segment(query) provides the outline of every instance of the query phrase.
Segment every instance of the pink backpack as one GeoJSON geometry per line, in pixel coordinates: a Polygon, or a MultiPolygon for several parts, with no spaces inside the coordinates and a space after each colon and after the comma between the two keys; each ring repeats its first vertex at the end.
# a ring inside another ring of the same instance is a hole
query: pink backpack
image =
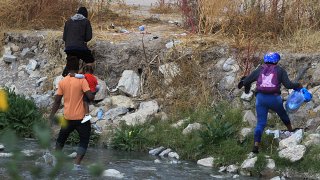
{"type": "Polygon", "coordinates": [[[266,93],[278,93],[280,90],[280,85],[278,79],[277,71],[276,69],[277,65],[269,64],[265,64],[263,65],[259,75],[256,86],[256,90],[259,92],[266,93]]]}

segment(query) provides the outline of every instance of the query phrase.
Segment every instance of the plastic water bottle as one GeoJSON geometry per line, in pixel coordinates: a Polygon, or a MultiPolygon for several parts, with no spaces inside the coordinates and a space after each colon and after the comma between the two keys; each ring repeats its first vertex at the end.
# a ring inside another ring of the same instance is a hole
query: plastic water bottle
{"type": "Polygon", "coordinates": [[[139,26],[139,30],[142,31],[146,30],[145,29],[145,27],[146,26],[143,25],[139,26]]]}
{"type": "Polygon", "coordinates": [[[298,90],[294,90],[289,96],[287,100],[285,105],[287,112],[292,113],[297,111],[303,103],[305,100],[305,99],[302,92],[300,91],[302,90],[296,91],[298,90]]]}
{"type": "Polygon", "coordinates": [[[103,117],[103,113],[104,113],[102,109],[100,108],[98,112],[97,111],[97,116],[98,120],[101,120],[103,117]]]}

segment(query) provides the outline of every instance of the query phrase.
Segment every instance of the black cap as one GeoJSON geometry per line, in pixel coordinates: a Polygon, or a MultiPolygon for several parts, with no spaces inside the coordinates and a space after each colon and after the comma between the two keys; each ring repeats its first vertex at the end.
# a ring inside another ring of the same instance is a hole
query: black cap
{"type": "Polygon", "coordinates": [[[81,14],[85,17],[88,18],[88,12],[86,8],[84,7],[81,7],[77,10],[79,11],[76,13],[81,14]]]}

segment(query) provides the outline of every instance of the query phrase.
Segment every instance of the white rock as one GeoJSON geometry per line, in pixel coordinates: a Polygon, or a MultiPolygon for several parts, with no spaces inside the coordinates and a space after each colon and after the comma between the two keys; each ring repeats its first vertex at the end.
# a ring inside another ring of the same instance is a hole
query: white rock
{"type": "Polygon", "coordinates": [[[245,101],[246,101],[250,102],[253,98],[254,93],[251,91],[247,94],[244,92],[242,94],[240,98],[245,101]]]}
{"type": "Polygon", "coordinates": [[[286,148],[291,147],[289,146],[294,146],[300,143],[301,143],[301,142],[303,138],[303,130],[301,129],[297,131],[289,137],[280,141],[279,144],[279,148],[280,150],[286,148]]]}
{"type": "Polygon", "coordinates": [[[184,123],[188,121],[189,119],[188,118],[186,119],[180,120],[176,123],[171,125],[171,126],[176,128],[181,127],[184,123]]]}
{"type": "Polygon", "coordinates": [[[103,173],[103,176],[117,178],[122,179],[120,178],[124,178],[124,174],[119,172],[120,171],[118,171],[114,169],[109,169],[107,171],[106,169],[103,173]]]}
{"type": "Polygon", "coordinates": [[[208,167],[213,167],[214,162],[214,158],[213,157],[209,157],[207,158],[201,159],[197,161],[197,164],[200,165],[208,167]]]}
{"type": "Polygon", "coordinates": [[[67,156],[70,158],[76,158],[77,154],[77,152],[74,152],[70,154],[67,156]]]}
{"type": "Polygon", "coordinates": [[[279,157],[288,159],[292,162],[295,162],[301,159],[304,155],[306,151],[306,147],[303,145],[295,145],[284,149],[279,152],[279,157]]]}
{"type": "Polygon", "coordinates": [[[254,158],[247,159],[242,163],[241,168],[244,169],[249,169],[253,168],[257,160],[257,157],[252,157],[254,158]]]}
{"type": "Polygon", "coordinates": [[[233,58],[228,58],[224,63],[222,67],[224,71],[228,72],[232,70],[233,70],[233,66],[237,65],[236,64],[236,60],[233,58]]]}
{"type": "Polygon", "coordinates": [[[233,86],[234,88],[235,78],[236,80],[236,75],[237,74],[233,73],[232,74],[225,76],[220,80],[219,85],[219,89],[223,90],[232,88],[233,86]]]}
{"type": "Polygon", "coordinates": [[[21,151],[25,156],[29,157],[33,156],[35,153],[35,151],[33,150],[23,150],[21,151]]]}
{"type": "Polygon", "coordinates": [[[5,148],[3,144],[0,144],[0,151],[4,150],[4,148],[5,148]]]}
{"type": "Polygon", "coordinates": [[[251,127],[255,127],[256,125],[257,120],[255,115],[254,114],[251,110],[247,110],[247,112],[246,110],[243,118],[243,122],[248,122],[251,127]]]}
{"type": "Polygon", "coordinates": [[[158,164],[162,162],[158,159],[156,159],[155,158],[154,163],[158,164]]]}
{"type": "Polygon", "coordinates": [[[30,59],[28,65],[27,64],[26,69],[29,75],[30,73],[31,75],[31,72],[35,70],[37,68],[38,62],[36,60],[32,59],[30,59]]]}
{"type": "Polygon", "coordinates": [[[223,172],[226,171],[227,167],[225,166],[221,166],[223,167],[219,167],[219,172],[223,172]]]}
{"type": "Polygon", "coordinates": [[[136,97],[138,94],[139,89],[140,85],[140,78],[134,71],[130,70],[125,70],[122,74],[122,76],[119,81],[117,88],[123,92],[131,96],[136,97]]]}
{"type": "Polygon", "coordinates": [[[227,172],[232,173],[237,173],[237,172],[239,168],[237,165],[229,165],[226,170],[227,172]]]}
{"type": "Polygon", "coordinates": [[[267,164],[266,168],[271,169],[269,170],[274,170],[276,167],[275,161],[272,159],[267,159],[267,164]]]}
{"type": "Polygon", "coordinates": [[[94,100],[98,101],[101,100],[105,99],[107,96],[107,87],[105,82],[97,77],[96,77],[98,82],[99,88],[99,90],[96,94],[94,100]]]}
{"type": "Polygon", "coordinates": [[[14,155],[11,153],[0,153],[0,157],[5,157],[3,158],[11,157],[14,155]]]}
{"type": "Polygon", "coordinates": [[[252,134],[253,129],[252,131],[252,128],[243,128],[242,130],[241,128],[240,135],[240,140],[242,143],[251,132],[252,134]]]}
{"type": "Polygon", "coordinates": [[[159,154],[159,156],[163,157],[168,156],[168,155],[172,150],[169,148],[166,149],[159,154]]]}
{"type": "Polygon", "coordinates": [[[17,57],[13,55],[10,55],[7,54],[3,55],[3,61],[8,62],[6,63],[11,63],[17,60],[17,57]]]}
{"type": "Polygon", "coordinates": [[[149,151],[149,154],[152,155],[157,155],[161,153],[165,148],[162,146],[157,148],[156,148],[149,151]]]}
{"type": "Polygon", "coordinates": [[[234,176],[233,174],[233,179],[236,179],[240,177],[240,175],[236,174],[234,176]]]}
{"type": "Polygon", "coordinates": [[[278,176],[274,177],[269,180],[280,180],[282,179],[278,176]]]}
{"type": "Polygon", "coordinates": [[[309,135],[308,135],[304,143],[306,146],[319,145],[320,143],[320,134],[311,134],[309,135]]]}
{"type": "Polygon", "coordinates": [[[111,101],[112,105],[119,107],[133,108],[135,107],[134,103],[131,98],[130,98],[126,96],[119,95],[117,96],[113,96],[111,97],[111,101]]]}
{"type": "Polygon", "coordinates": [[[199,130],[201,128],[201,124],[199,123],[192,123],[194,124],[189,124],[183,131],[182,133],[185,135],[190,133],[195,130],[199,130]]]}
{"type": "Polygon", "coordinates": [[[168,157],[178,159],[181,157],[177,154],[179,153],[173,152],[169,152],[168,157]]]}
{"type": "Polygon", "coordinates": [[[159,67],[159,71],[164,75],[165,83],[167,84],[171,83],[173,78],[180,73],[180,69],[178,65],[175,63],[166,63],[168,64],[160,65],[159,67]]]}

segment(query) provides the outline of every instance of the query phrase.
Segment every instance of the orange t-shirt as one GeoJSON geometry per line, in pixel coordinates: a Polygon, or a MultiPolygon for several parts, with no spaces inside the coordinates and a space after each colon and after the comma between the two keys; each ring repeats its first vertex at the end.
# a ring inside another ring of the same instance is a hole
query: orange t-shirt
{"type": "Polygon", "coordinates": [[[70,74],[63,79],[59,82],[57,91],[57,95],[62,95],[64,99],[64,115],[65,119],[70,120],[80,120],[84,118],[85,112],[83,101],[83,98],[84,92],[90,91],[90,89],[88,83],[85,79],[78,79],[74,77],[70,77],[70,74]]]}

